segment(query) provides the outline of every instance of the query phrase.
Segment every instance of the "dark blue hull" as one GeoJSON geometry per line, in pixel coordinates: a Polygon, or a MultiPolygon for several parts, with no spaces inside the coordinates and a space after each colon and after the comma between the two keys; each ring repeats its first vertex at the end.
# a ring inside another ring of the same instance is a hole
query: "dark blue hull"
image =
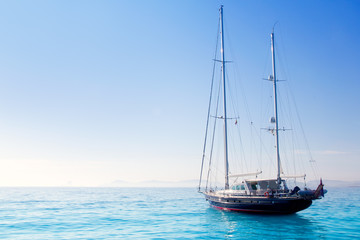
{"type": "Polygon", "coordinates": [[[239,197],[220,197],[212,195],[205,194],[206,200],[208,200],[211,206],[220,209],[232,211],[237,211],[268,214],[291,214],[303,210],[307,208],[312,204],[312,200],[308,199],[292,197],[263,197],[259,196],[239,197]]]}

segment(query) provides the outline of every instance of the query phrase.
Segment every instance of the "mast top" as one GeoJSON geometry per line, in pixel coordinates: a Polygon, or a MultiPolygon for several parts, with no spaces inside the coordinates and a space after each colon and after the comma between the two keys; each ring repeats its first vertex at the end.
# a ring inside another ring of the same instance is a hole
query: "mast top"
{"type": "Polygon", "coordinates": [[[278,22],[279,21],[276,21],[273,26],[272,30],[272,34],[274,34],[274,29],[276,25],[278,22]]]}

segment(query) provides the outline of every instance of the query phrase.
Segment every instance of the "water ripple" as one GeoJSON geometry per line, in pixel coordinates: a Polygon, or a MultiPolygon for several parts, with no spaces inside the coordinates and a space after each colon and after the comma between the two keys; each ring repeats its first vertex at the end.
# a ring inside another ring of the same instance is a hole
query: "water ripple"
{"type": "Polygon", "coordinates": [[[297,214],[280,216],[262,215],[255,215],[221,211],[210,208],[201,195],[197,193],[195,189],[137,188],[133,189],[127,188],[0,188],[0,239],[271,239],[360,239],[360,188],[336,189],[330,189],[325,199],[316,202],[308,209],[297,214]]]}

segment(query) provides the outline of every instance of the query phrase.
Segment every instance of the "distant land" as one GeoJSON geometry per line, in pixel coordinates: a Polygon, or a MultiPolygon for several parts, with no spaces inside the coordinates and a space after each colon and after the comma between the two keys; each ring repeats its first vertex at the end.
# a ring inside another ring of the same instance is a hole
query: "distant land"
{"type": "MultiPolygon", "coordinates": [[[[323,183],[325,185],[325,189],[327,187],[360,187],[360,181],[350,181],[332,180],[325,180],[324,178],[323,183]]],[[[309,184],[312,184],[317,183],[318,185],[318,181],[310,181],[309,184]]]]}
{"type": "Polygon", "coordinates": [[[173,181],[161,181],[153,180],[149,181],[131,182],[120,180],[116,180],[109,184],[102,185],[102,187],[166,187],[184,187],[195,188],[198,186],[199,180],[193,180],[173,181]]]}
{"type": "MultiPolygon", "coordinates": [[[[149,181],[131,182],[126,181],[122,180],[118,180],[111,182],[112,183],[102,185],[101,187],[180,187],[197,188],[198,186],[199,180],[195,180],[173,181],[161,181],[153,180],[149,181]]],[[[332,180],[328,180],[324,179],[323,184],[327,187],[360,187],[360,181],[350,181],[332,180]]],[[[319,183],[318,179],[317,181],[313,180],[313,181],[306,182],[308,186],[313,188],[317,186],[319,183]]]]}

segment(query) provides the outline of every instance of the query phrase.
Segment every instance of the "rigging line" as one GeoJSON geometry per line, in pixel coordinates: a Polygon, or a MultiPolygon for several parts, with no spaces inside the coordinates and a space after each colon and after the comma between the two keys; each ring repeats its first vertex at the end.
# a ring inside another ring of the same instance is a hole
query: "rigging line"
{"type": "MultiPolygon", "coordinates": [[[[235,84],[236,91],[238,89],[237,85],[238,84],[239,86],[244,107],[246,114],[246,116],[248,120],[251,124],[251,126],[253,122],[249,106],[247,99],[245,88],[241,79],[240,77],[238,82],[237,80],[236,82],[237,84],[235,84]]],[[[249,171],[248,161],[246,161],[245,153],[243,153],[245,165],[245,168],[249,171]]],[[[239,76],[239,74],[236,67],[235,70],[235,75],[239,76]]],[[[251,149],[250,150],[250,156],[252,156],[252,144],[250,144],[251,149]]],[[[242,145],[242,139],[240,133],[240,129],[239,132],[239,137],[242,145]]],[[[251,138],[253,141],[252,129],[251,127],[251,138]]]]}
{"type": "MultiPolygon", "coordinates": [[[[267,94],[265,94],[269,97],[265,98],[269,100],[265,101],[266,106],[263,113],[263,119],[265,119],[269,116],[274,116],[273,108],[273,104],[274,98],[272,89],[269,87],[267,87],[267,94]],[[265,118],[265,114],[266,116],[265,118]]],[[[274,163],[272,155],[271,157],[268,151],[269,150],[266,146],[262,140],[261,141],[261,145],[265,152],[268,158],[268,164],[269,162],[268,169],[269,167],[269,172],[272,172],[272,168],[275,169],[277,168],[275,167],[274,163]]],[[[269,146],[273,146],[273,143],[269,145],[269,146]]]]}
{"type": "MultiPolygon", "coordinates": [[[[298,162],[299,168],[300,166],[303,172],[307,172],[306,169],[306,165],[305,167],[304,162],[302,158],[301,157],[297,158],[300,160],[298,162]]],[[[300,141],[300,140],[299,136],[294,134],[295,138],[295,139],[294,143],[298,144],[299,147],[302,146],[303,146],[304,141],[300,141]]],[[[314,173],[314,171],[312,168],[312,173],[314,173]]],[[[302,154],[301,151],[300,154],[302,154]]],[[[302,148],[298,148],[300,149],[302,148]]]]}
{"type": "MultiPolygon", "coordinates": [[[[279,63],[282,67],[281,68],[282,72],[285,76],[285,79],[290,79],[286,76],[289,74],[285,70],[289,68],[284,66],[287,65],[288,61],[285,61],[285,64],[283,60],[282,62],[283,57],[286,60],[286,54],[282,54],[282,51],[279,51],[279,55],[282,56],[277,59],[279,59],[279,63]]],[[[300,159],[296,159],[299,160],[299,161],[295,162],[295,156],[294,159],[293,163],[294,167],[294,171],[296,172],[297,164],[295,163],[299,162],[299,163],[301,166],[303,171],[305,171],[305,167],[302,160],[300,159]]],[[[291,90],[290,85],[287,80],[287,88],[288,90],[286,95],[288,103],[288,106],[290,106],[290,101],[291,103],[289,96],[290,88],[291,90]]],[[[294,123],[293,119],[292,115],[293,116],[291,109],[292,108],[289,108],[289,112],[285,112],[289,114],[287,117],[289,118],[290,124],[294,123]]],[[[292,134],[293,138],[293,147],[294,157],[295,155],[295,139],[297,140],[298,146],[300,146],[300,142],[298,138],[294,138],[294,134],[292,134]]],[[[285,53],[285,47],[282,43],[281,46],[279,49],[284,51],[285,53]]],[[[316,172],[313,168],[313,173],[317,174],[316,173],[316,172]]],[[[291,126],[291,129],[294,129],[294,126],[291,126]]],[[[298,118],[300,124],[300,119],[298,116],[298,118]]],[[[282,37],[280,34],[280,38],[282,39],[282,37]]],[[[310,152],[309,148],[308,151],[309,152],[310,152]]],[[[293,131],[292,131],[293,133],[295,132],[293,131]]],[[[306,139],[305,136],[304,139],[306,139]]],[[[313,158],[311,157],[310,157],[311,159],[313,158]]]]}
{"type": "Polygon", "coordinates": [[[319,173],[317,167],[316,160],[315,162],[312,156],[312,153],[311,153],[308,141],[306,137],[302,122],[300,116],[297,105],[295,99],[295,97],[290,87],[289,88],[290,95],[292,98],[293,103],[294,101],[295,111],[296,115],[298,119],[301,131],[305,141],[305,146],[307,149],[310,159],[311,163],[310,165],[312,168],[314,173],[317,178],[319,177],[319,173]],[[316,166],[313,166],[314,165],[316,166]]]}
{"type": "Polygon", "coordinates": [[[245,92],[245,87],[244,87],[242,79],[239,77],[240,75],[238,71],[237,61],[235,61],[235,66],[234,71],[235,79],[237,79],[240,81],[235,81],[235,89],[237,93],[238,91],[238,87],[239,89],[240,87],[240,91],[242,99],[248,120],[251,122],[253,122],[250,110],[249,109],[249,105],[247,99],[246,90],[245,92]],[[238,86],[239,84],[239,87],[238,86]]]}
{"type": "MultiPolygon", "coordinates": [[[[239,81],[235,81],[234,88],[235,86],[235,92],[240,92],[240,93],[244,107],[241,109],[245,109],[246,117],[251,124],[252,127],[253,123],[252,117],[249,108],[250,110],[249,105],[247,99],[245,88],[241,79],[238,72],[237,61],[235,61],[235,66],[234,71],[235,79],[239,79],[239,81]],[[240,91],[238,90],[240,87],[240,91]]],[[[245,169],[249,169],[247,165],[248,161],[244,160],[246,159],[245,155],[244,148],[240,132],[240,126],[238,131],[240,142],[242,148],[243,162],[245,162],[245,169]]],[[[236,109],[240,109],[240,105],[238,104],[240,101],[237,97],[236,100],[238,101],[235,101],[231,91],[231,99],[234,103],[233,104],[233,110],[236,115],[236,109]]],[[[251,138],[254,145],[254,138],[251,130],[251,138]]],[[[250,150],[250,154],[252,154],[252,150],[250,150]]],[[[252,148],[252,144],[250,144],[251,146],[252,148]]]]}
{"type": "MultiPolygon", "coordinates": [[[[243,160],[246,170],[249,171],[249,170],[246,159],[244,147],[240,131],[241,130],[237,131],[240,143],[241,148],[241,152],[243,156],[243,160]]],[[[240,126],[240,123],[238,123],[239,125],[240,126]]],[[[238,128],[240,129],[240,127],[238,128]]]]}
{"type": "MultiPolygon", "coordinates": [[[[240,119],[240,115],[236,109],[240,109],[239,105],[238,104],[237,105],[238,101],[236,101],[236,97],[234,97],[234,95],[232,91],[229,90],[231,90],[233,85],[232,84],[230,81],[227,81],[228,96],[229,95],[230,95],[230,99],[233,115],[234,117],[229,118],[228,116],[227,119],[240,119]]],[[[226,78],[229,79],[228,73],[226,71],[226,78]]],[[[235,92],[236,90],[236,83],[235,85],[235,92]]]]}
{"type": "MultiPolygon", "coordinates": [[[[259,121],[260,123],[265,124],[264,121],[270,114],[270,116],[273,115],[272,110],[273,112],[272,106],[270,109],[270,101],[266,100],[269,98],[269,95],[271,99],[272,97],[272,91],[267,87],[263,87],[265,86],[264,82],[262,85],[261,83],[261,103],[259,121]],[[268,97],[263,97],[266,96],[268,97]]],[[[270,51],[265,51],[266,53],[265,64],[262,65],[264,65],[263,74],[261,75],[266,76],[270,72],[269,67],[271,62],[270,51]]],[[[267,49],[271,48],[271,43],[267,41],[268,46],[267,49]]]]}
{"type": "MultiPolygon", "coordinates": [[[[291,153],[292,157],[293,169],[294,175],[297,175],[297,168],[296,164],[297,160],[295,154],[295,138],[294,133],[296,130],[292,131],[291,132],[291,147],[292,152],[291,153]]],[[[289,114],[290,127],[291,129],[295,129],[295,125],[292,124],[294,121],[292,117],[293,116],[292,111],[290,105],[289,97],[288,92],[287,90],[286,93],[286,97],[287,103],[289,107],[290,116],[289,114]]]]}
{"type": "MultiPolygon", "coordinates": [[[[261,84],[262,98],[261,105],[260,122],[265,125],[265,120],[268,116],[272,116],[274,114],[273,111],[271,103],[274,100],[270,101],[268,99],[273,99],[273,93],[270,88],[271,87],[264,87],[266,82],[262,81],[264,82],[261,84]],[[266,98],[262,97],[264,96],[268,96],[266,98]]],[[[258,137],[260,144],[260,153],[261,157],[260,161],[261,165],[263,165],[263,155],[265,155],[264,157],[267,157],[268,161],[267,160],[269,171],[271,173],[271,169],[275,167],[272,156],[269,153],[269,149],[265,146],[267,146],[264,142],[262,131],[259,132],[257,131],[254,132],[258,135],[258,137]]]]}
{"type": "MultiPolygon", "coordinates": [[[[284,109],[285,108],[281,105],[280,104],[280,108],[286,118],[282,118],[285,120],[286,125],[289,124],[290,128],[293,129],[296,127],[292,124],[295,122],[293,118],[293,112],[291,107],[291,103],[289,95],[290,89],[290,85],[288,81],[286,83],[286,89],[289,91],[287,91],[282,92],[286,94],[282,95],[279,90],[279,95],[280,99],[284,99],[280,96],[284,96],[287,103],[288,109],[287,108],[285,112],[284,109]]],[[[289,144],[292,143],[291,148],[292,146],[293,168],[294,173],[296,176],[297,169],[297,165],[300,164],[302,168],[302,171],[306,171],[302,161],[296,157],[295,150],[296,144],[299,144],[300,142],[292,130],[291,141],[283,140],[283,144],[288,142],[289,144]]],[[[283,62],[281,57],[278,58],[280,63],[283,67],[281,69],[285,69],[285,67],[283,66],[283,62]]],[[[286,72],[284,72],[285,74],[286,76],[286,72]]],[[[288,79],[287,77],[284,78],[288,79]]],[[[286,164],[289,164],[289,160],[288,163],[286,164]]],[[[313,172],[315,172],[314,169],[313,172]]],[[[286,137],[285,135],[284,138],[286,137]]]]}
{"type": "MultiPolygon", "coordinates": [[[[266,52],[266,56],[264,60],[265,62],[265,64],[263,64],[264,68],[263,69],[262,76],[264,76],[268,75],[269,72],[271,72],[271,70],[269,70],[270,62],[271,62],[270,51],[264,51],[266,52]]],[[[267,49],[271,48],[271,43],[267,41],[268,46],[265,48],[267,49]]]]}
{"type": "MultiPolygon", "coordinates": [[[[250,121],[250,135],[252,144],[250,144],[250,157],[252,157],[253,151],[253,146],[256,147],[256,146],[253,132],[254,128],[256,133],[256,129],[255,129],[253,124],[254,122],[252,117],[247,99],[245,88],[241,80],[239,82],[241,94],[242,96],[245,108],[246,115],[248,120],[248,124],[250,121]]],[[[248,161],[245,161],[245,166],[247,170],[249,170],[249,166],[247,164],[248,161]]]]}
{"type": "MultiPolygon", "coordinates": [[[[235,63],[235,67],[233,68],[235,73],[234,75],[235,75],[234,79],[238,79],[239,74],[237,72],[237,63],[236,56],[232,54],[232,48],[233,50],[230,34],[228,34],[232,31],[224,31],[226,36],[228,48],[229,50],[227,51],[230,56],[230,59],[234,59],[234,61],[230,61],[235,63]]],[[[231,91],[229,91],[230,94],[232,98],[231,100],[233,101],[233,108],[235,108],[239,109],[239,105],[238,102],[233,100],[234,98],[231,91]]],[[[226,19],[224,19],[224,28],[227,29],[227,26],[226,19]]],[[[227,79],[230,79],[228,75],[228,71],[225,72],[227,79]]],[[[227,80],[228,85],[227,89],[232,89],[228,86],[230,86],[230,82],[228,81],[227,80]]],[[[237,91],[237,86],[235,83],[235,91],[237,91]]],[[[233,109],[235,116],[236,114],[236,110],[233,109]]],[[[237,81],[234,82],[237,83],[237,81]]]]}
{"type": "MultiPolygon", "coordinates": [[[[238,72],[237,62],[236,57],[232,55],[232,51],[227,51],[229,52],[232,59],[234,59],[235,64],[234,71],[235,79],[239,79],[239,81],[235,81],[235,91],[238,92],[238,88],[237,84],[239,84],[240,88],[241,96],[245,107],[244,107],[246,114],[247,119],[252,123],[253,122],[251,114],[249,108],[250,110],[249,105],[247,100],[246,93],[243,83],[239,77],[237,77],[241,75],[238,72]]],[[[238,127],[238,131],[240,142],[240,143],[242,147],[243,162],[245,163],[245,168],[248,169],[247,163],[248,163],[245,159],[245,155],[244,148],[240,132],[240,127],[238,127]]],[[[235,115],[237,115],[236,112],[237,112],[235,108],[240,109],[239,100],[238,98],[235,98],[238,101],[234,101],[234,97],[233,96],[231,91],[230,93],[231,99],[233,103],[233,110],[235,115]]],[[[231,38],[229,36],[229,32],[231,31],[225,31],[228,41],[228,45],[231,50],[232,48],[231,38]]],[[[224,19],[225,27],[227,27],[226,22],[226,18],[225,21],[224,19]]],[[[228,72],[225,73],[228,75],[228,72]]]]}
{"type": "MultiPolygon", "coordinates": [[[[279,131],[279,146],[281,142],[281,146],[282,146],[280,150],[281,160],[280,165],[282,173],[283,175],[285,169],[286,172],[288,172],[289,159],[286,150],[288,149],[287,146],[286,134],[281,134],[281,136],[279,131]]],[[[286,114],[284,103],[283,96],[282,88],[277,87],[278,107],[278,113],[281,117],[282,121],[280,121],[278,120],[280,126],[280,122],[284,126],[288,117],[286,114]]]]}
{"type": "MultiPolygon", "coordinates": [[[[208,111],[206,127],[205,134],[204,144],[203,149],[203,153],[201,167],[199,183],[198,190],[199,192],[201,186],[202,176],[204,161],[206,146],[208,130],[208,126],[209,122],[210,114],[211,103],[212,101],[213,87],[215,71],[216,62],[214,60],[213,67],[212,76],[210,93],[209,100],[208,111]]],[[[217,51],[219,39],[219,31],[220,25],[220,21],[219,19],[218,26],[217,35],[215,51],[214,55],[214,59],[216,59],[217,55],[217,51]]]]}
{"type": "MultiPolygon", "coordinates": [[[[244,160],[246,159],[245,154],[244,147],[240,131],[240,128],[239,126],[238,128],[239,130],[237,131],[239,140],[240,142],[239,141],[241,148],[241,152],[243,159],[242,163],[243,162],[245,163],[245,167],[247,171],[249,169],[247,165],[247,161],[244,160]]],[[[229,91],[230,97],[232,104],[233,109],[232,109],[235,115],[237,115],[236,110],[237,109],[239,109],[239,107],[236,100],[233,99],[235,99],[232,93],[232,91],[229,91]]],[[[230,86],[230,83],[228,81],[228,86],[231,90],[230,86]]],[[[238,123],[240,127],[240,122],[240,120],[238,123]]],[[[235,87],[237,91],[236,85],[235,83],[235,87]]]]}
{"type": "Polygon", "coordinates": [[[262,137],[261,139],[262,134],[260,133],[259,141],[260,143],[259,145],[260,149],[259,150],[260,154],[259,152],[260,158],[259,157],[258,162],[259,166],[263,166],[262,163],[262,155],[263,157],[262,151],[262,147],[261,143],[262,141],[262,137]]]}
{"type": "MultiPolygon", "coordinates": [[[[262,135],[260,132],[260,137],[258,133],[259,132],[254,132],[257,133],[259,140],[260,138],[260,142],[261,146],[263,146],[264,151],[268,158],[269,159],[271,160],[272,158],[272,157],[269,153],[265,147],[265,145],[263,141],[262,140],[261,135],[262,135]]],[[[275,166],[274,164],[273,161],[270,161],[272,164],[274,168],[275,166]]]]}
{"type": "MultiPolygon", "coordinates": [[[[219,165],[220,153],[219,149],[217,149],[213,155],[217,155],[213,157],[213,158],[216,164],[214,165],[218,167],[209,169],[211,174],[209,177],[211,180],[210,184],[216,187],[214,188],[217,188],[218,184],[216,184],[221,182],[220,180],[219,182],[218,175],[220,175],[222,180],[224,178],[221,176],[224,176],[223,172],[220,171],[219,165]]],[[[213,167],[214,164],[212,164],[213,167]]],[[[221,183],[220,185],[222,185],[221,183]]]]}
{"type": "Polygon", "coordinates": [[[257,130],[252,122],[250,125],[250,130],[252,145],[254,146],[253,150],[252,148],[251,157],[256,157],[258,161],[258,167],[260,167],[261,169],[262,164],[261,160],[260,162],[262,156],[260,152],[261,148],[261,146],[259,150],[259,146],[256,143],[257,138],[255,138],[255,135],[256,135],[259,136],[257,130]],[[253,133],[255,132],[255,134],[253,133]]]}
{"type": "MultiPolygon", "coordinates": [[[[212,139],[210,153],[209,164],[207,177],[206,186],[206,190],[208,185],[209,176],[211,169],[212,159],[214,144],[215,137],[216,125],[217,119],[215,118],[213,130],[212,134],[212,139]]],[[[219,114],[218,113],[218,110],[220,98],[221,86],[221,81],[219,81],[218,95],[217,98],[216,108],[215,115],[219,114]]]]}
{"type": "MultiPolygon", "coordinates": [[[[265,89],[264,85],[262,82],[260,89],[260,109],[259,122],[262,126],[263,119],[267,119],[263,117],[266,115],[265,114],[265,107],[264,109],[265,101],[264,95],[265,89]]],[[[259,139],[260,155],[260,157],[258,160],[259,167],[260,165],[261,167],[263,162],[262,160],[262,156],[263,156],[262,152],[263,148],[262,141],[262,134],[261,132],[257,135],[260,135],[258,139],[259,139]]],[[[267,67],[268,69],[269,57],[270,53],[269,51],[265,51],[267,56],[266,55],[265,62],[263,72],[263,76],[268,72],[267,67]]],[[[268,102],[267,100],[266,102],[268,102]]]]}
{"type": "MultiPolygon", "coordinates": [[[[293,116],[293,112],[291,107],[290,106],[291,104],[289,96],[289,86],[286,82],[286,85],[284,85],[288,87],[284,88],[288,91],[285,91],[285,98],[287,102],[287,105],[289,109],[289,124],[291,129],[295,129],[295,125],[293,125],[294,121],[293,116]]],[[[293,169],[294,175],[297,175],[297,161],[298,163],[295,153],[295,138],[295,132],[296,130],[292,131],[291,132],[291,138],[292,156],[293,162],[292,160],[293,165],[293,169]]]]}
{"type": "MultiPolygon", "coordinates": [[[[292,79],[290,75],[287,71],[289,68],[289,62],[291,61],[288,61],[287,56],[288,56],[285,43],[284,38],[282,34],[282,30],[278,31],[278,37],[280,40],[279,42],[283,43],[278,46],[277,47],[279,54],[279,64],[281,65],[281,69],[285,77],[283,78],[286,79],[292,79]],[[284,61],[281,60],[284,59],[284,61]]],[[[281,23],[279,27],[281,28],[281,23]]]]}
{"type": "MultiPolygon", "coordinates": [[[[230,136],[228,136],[232,139],[231,143],[234,143],[230,145],[230,151],[232,158],[232,163],[234,167],[233,166],[232,171],[237,170],[240,168],[241,170],[240,164],[242,163],[241,158],[242,156],[243,160],[245,157],[243,156],[243,147],[241,141],[241,139],[239,138],[237,138],[237,135],[231,133],[240,132],[238,131],[232,131],[234,132],[230,132],[230,136]],[[237,150],[238,148],[237,144],[239,140],[240,139],[240,151],[241,155],[240,156],[237,150]]],[[[237,126],[234,126],[233,124],[232,128],[234,128],[238,130],[241,127],[237,126]]]]}

